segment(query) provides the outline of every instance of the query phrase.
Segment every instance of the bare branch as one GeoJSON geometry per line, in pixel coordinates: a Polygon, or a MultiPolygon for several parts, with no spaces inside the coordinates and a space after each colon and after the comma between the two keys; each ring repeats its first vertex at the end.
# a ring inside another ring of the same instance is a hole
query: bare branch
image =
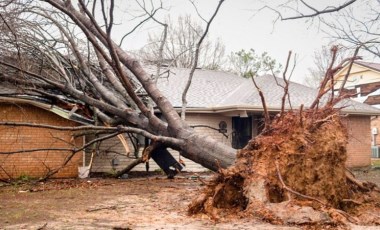
{"type": "Polygon", "coordinates": [[[283,17],[283,15],[278,11],[276,11],[276,12],[282,20],[291,20],[305,18],[311,18],[315,17],[319,15],[326,14],[330,13],[337,12],[347,7],[357,1],[358,0],[350,0],[341,5],[332,7],[331,6],[327,7],[322,10],[317,10],[313,7],[301,0],[301,3],[305,6],[313,11],[314,11],[314,13],[308,14],[303,14],[295,16],[289,17],[283,17]]]}
{"type": "Polygon", "coordinates": [[[257,90],[259,94],[262,104],[264,112],[264,127],[263,132],[268,131],[270,128],[270,124],[271,122],[269,112],[266,103],[264,95],[261,89],[257,84],[254,78],[255,78],[255,74],[254,76],[251,72],[251,78],[255,87],[257,90]]]}
{"type": "Polygon", "coordinates": [[[285,84],[284,88],[283,86],[284,92],[284,93],[281,100],[281,110],[280,115],[281,117],[284,113],[285,107],[285,101],[287,96],[289,96],[289,91],[288,93],[289,85],[289,81],[286,77],[286,75],[289,65],[290,60],[292,53],[292,51],[289,51],[285,67],[285,69],[283,73],[283,80],[285,84]]]}
{"type": "Polygon", "coordinates": [[[203,34],[199,40],[197,44],[194,58],[194,62],[190,71],[189,77],[186,84],[182,94],[182,100],[181,119],[185,121],[185,117],[187,102],[186,96],[191,84],[193,76],[198,64],[199,53],[200,51],[200,47],[208,32],[211,24],[214,19],[216,16],[220,8],[224,1],[225,0],[220,0],[218,4],[216,9],[208,22],[205,30],[203,34]]]}

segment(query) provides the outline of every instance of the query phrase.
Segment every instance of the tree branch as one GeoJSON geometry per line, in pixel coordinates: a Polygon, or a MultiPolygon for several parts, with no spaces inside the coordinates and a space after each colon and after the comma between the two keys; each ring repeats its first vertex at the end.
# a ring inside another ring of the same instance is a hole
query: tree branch
{"type": "Polygon", "coordinates": [[[208,22],[205,30],[203,34],[199,40],[197,44],[195,53],[194,57],[194,61],[192,67],[190,71],[189,77],[186,84],[182,94],[182,100],[181,119],[185,121],[185,116],[187,104],[187,98],[186,100],[188,90],[189,90],[192,80],[195,71],[197,67],[198,63],[200,48],[200,47],[208,32],[211,24],[214,19],[216,16],[220,8],[224,1],[225,0],[220,0],[218,4],[216,9],[208,22]]]}
{"type": "Polygon", "coordinates": [[[335,7],[326,7],[325,9],[321,10],[317,10],[304,2],[305,1],[301,1],[304,6],[305,4],[305,6],[315,12],[311,14],[302,14],[297,16],[287,17],[283,17],[283,15],[277,11],[276,11],[279,15],[281,19],[281,20],[285,21],[286,20],[291,20],[305,18],[310,18],[315,17],[319,15],[326,14],[330,13],[337,12],[347,7],[357,1],[358,0],[350,0],[343,4],[335,7]]]}

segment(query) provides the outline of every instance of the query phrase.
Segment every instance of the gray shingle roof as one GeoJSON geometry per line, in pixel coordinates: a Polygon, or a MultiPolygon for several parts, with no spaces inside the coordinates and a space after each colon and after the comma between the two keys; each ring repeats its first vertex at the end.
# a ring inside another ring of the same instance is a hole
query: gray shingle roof
{"type": "MultiPolygon", "coordinates": [[[[233,94],[235,90],[248,79],[241,78],[231,73],[205,70],[196,70],[194,75],[193,80],[187,95],[188,107],[211,107],[219,104],[221,100],[233,94]]],[[[182,103],[182,93],[188,78],[190,70],[178,68],[179,69],[171,69],[171,72],[168,78],[159,79],[158,84],[159,89],[167,96],[172,103],[174,107],[181,107],[182,103]]]]}
{"type": "MultiPolygon", "coordinates": [[[[251,79],[246,79],[238,76],[232,73],[197,69],[194,74],[193,80],[187,96],[188,108],[214,108],[212,109],[231,107],[237,107],[249,110],[253,108],[262,108],[261,100],[257,91],[251,79]]],[[[159,79],[158,86],[165,96],[172,102],[173,106],[178,108],[182,106],[181,96],[189,74],[189,69],[173,68],[168,78],[159,79]]],[[[284,85],[282,78],[275,78],[271,75],[256,77],[256,82],[264,93],[267,105],[270,110],[275,111],[281,109],[281,99],[283,95],[283,88],[277,84],[284,85]]],[[[302,104],[307,107],[312,103],[317,94],[317,90],[297,83],[291,82],[289,86],[290,101],[293,108],[297,108],[302,104]]],[[[376,114],[380,115],[380,110],[374,108],[368,105],[349,100],[345,100],[339,106],[348,106],[343,110],[350,113],[367,114],[376,114]]],[[[288,102],[286,107],[289,108],[288,102]]]]}

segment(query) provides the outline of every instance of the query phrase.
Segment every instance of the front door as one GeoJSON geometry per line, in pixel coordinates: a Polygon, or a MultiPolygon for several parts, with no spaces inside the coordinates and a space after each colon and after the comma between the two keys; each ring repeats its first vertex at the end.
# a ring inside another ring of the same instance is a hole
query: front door
{"type": "Polygon", "coordinates": [[[252,136],[252,118],[250,117],[245,118],[241,117],[232,117],[232,127],[233,131],[232,136],[232,147],[236,149],[240,149],[246,146],[249,140],[251,140],[252,136]]]}

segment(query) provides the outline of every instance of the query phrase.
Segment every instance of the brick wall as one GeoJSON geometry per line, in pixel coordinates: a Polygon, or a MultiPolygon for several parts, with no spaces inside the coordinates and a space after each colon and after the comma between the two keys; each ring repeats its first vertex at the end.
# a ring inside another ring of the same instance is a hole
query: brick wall
{"type": "Polygon", "coordinates": [[[370,166],[371,162],[371,143],[370,116],[349,116],[343,120],[348,130],[349,138],[347,148],[348,157],[347,160],[347,167],[353,168],[358,167],[365,167],[370,166]]]}
{"type": "MultiPolygon", "coordinates": [[[[72,141],[71,132],[53,130],[49,129],[30,127],[20,127],[0,126],[0,140],[1,152],[5,152],[22,150],[48,148],[73,148],[73,146],[80,146],[82,143],[82,137],[72,141]]],[[[50,170],[57,169],[71,152],[65,151],[45,150],[27,153],[19,153],[8,155],[0,154],[0,178],[6,179],[10,178],[17,178],[21,176],[35,177],[36,178],[44,176],[50,170]]],[[[75,126],[77,123],[62,118],[55,114],[33,106],[23,104],[19,105],[0,103],[0,121],[6,121],[38,123],[59,126],[75,126]]],[[[78,152],[71,161],[53,177],[77,177],[78,173],[78,166],[82,161],[82,153],[78,152]]]]}

